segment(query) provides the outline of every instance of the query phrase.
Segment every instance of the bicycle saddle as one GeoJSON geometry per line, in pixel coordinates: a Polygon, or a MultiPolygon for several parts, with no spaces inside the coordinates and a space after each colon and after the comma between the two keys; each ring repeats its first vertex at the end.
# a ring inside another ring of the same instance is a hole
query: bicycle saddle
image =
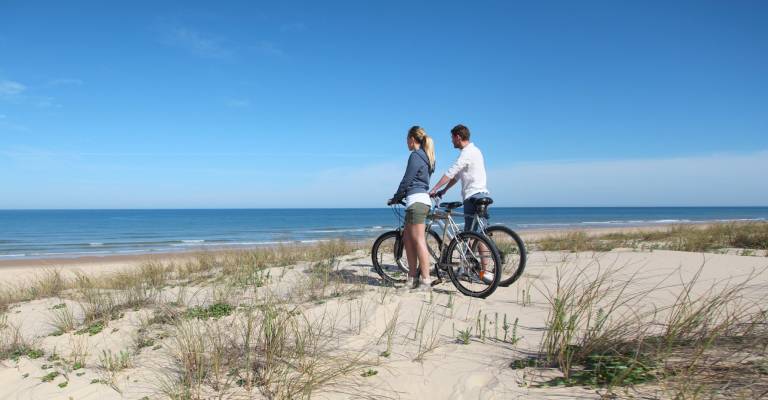
{"type": "Polygon", "coordinates": [[[445,203],[440,203],[439,207],[444,208],[449,210],[454,209],[460,207],[463,205],[461,202],[443,202],[445,203]]]}
{"type": "Polygon", "coordinates": [[[493,203],[493,199],[488,197],[483,197],[485,198],[480,198],[475,200],[474,203],[477,206],[485,206],[489,205],[493,203]]]}

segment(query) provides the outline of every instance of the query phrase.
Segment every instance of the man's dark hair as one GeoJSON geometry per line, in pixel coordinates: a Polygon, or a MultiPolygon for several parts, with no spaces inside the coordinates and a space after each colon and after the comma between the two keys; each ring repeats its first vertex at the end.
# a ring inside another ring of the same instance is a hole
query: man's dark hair
{"type": "Polygon", "coordinates": [[[455,126],[455,127],[451,129],[451,134],[459,136],[462,140],[466,141],[469,140],[470,136],[470,130],[465,126],[460,124],[455,126]]]}

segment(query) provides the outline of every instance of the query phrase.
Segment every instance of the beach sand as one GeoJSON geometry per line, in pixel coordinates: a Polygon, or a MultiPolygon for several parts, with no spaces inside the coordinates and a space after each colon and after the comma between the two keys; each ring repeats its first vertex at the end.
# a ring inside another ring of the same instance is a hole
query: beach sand
{"type": "MultiPolygon", "coordinates": [[[[204,306],[223,300],[242,307],[275,298],[283,305],[304,298],[296,307],[310,321],[334,321],[324,360],[359,357],[358,362],[312,390],[311,398],[330,399],[365,398],[431,399],[600,398],[599,390],[582,387],[536,387],[538,383],[558,375],[555,369],[511,369],[509,363],[539,350],[550,308],[548,297],[555,288],[558,272],[584,271],[585,279],[613,269],[612,282],[632,278],[632,293],[659,288],[642,301],[660,308],[674,302],[680,286],[700,273],[693,292],[704,292],[713,285],[745,279],[768,267],[768,258],[762,257],[663,251],[617,250],[603,253],[531,252],[524,276],[509,288],[500,288],[486,300],[464,297],[448,282],[435,287],[431,294],[383,287],[371,267],[370,255],[363,248],[340,258],[333,272],[357,278],[341,295],[310,299],[297,289],[310,290],[313,263],[299,262],[290,266],[267,268],[268,283],[261,287],[221,295],[218,281],[207,279],[189,285],[186,289],[170,284],[163,287],[159,303],[182,302],[185,307],[204,306]],[[467,345],[458,340],[459,332],[471,330],[467,345]],[[502,320],[509,322],[505,334],[502,320]]],[[[0,399],[127,399],[168,398],[168,377],[180,368],[174,357],[180,344],[180,327],[149,323],[158,308],[156,304],[127,309],[94,335],[72,331],[56,336],[51,321],[56,307],[70,309],[75,320],[82,321],[84,308],[71,296],[62,295],[13,304],[7,312],[7,325],[13,326],[45,354],[41,357],[0,360],[0,399]],[[111,372],[107,361],[123,352],[130,355],[130,363],[111,372]],[[72,359],[81,358],[85,368],[72,369],[72,359]],[[151,344],[136,346],[140,337],[151,338],[151,344]],[[59,372],[47,383],[42,378],[52,372],[59,372]]],[[[89,274],[130,270],[147,261],[182,264],[195,259],[196,254],[169,254],[146,257],[97,257],[35,261],[20,260],[0,262],[0,275],[5,285],[22,284],[40,273],[42,267],[59,269],[69,278],[76,270],[89,274]]],[[[243,324],[238,312],[216,319],[187,321],[181,325],[218,333],[234,341],[243,324]]],[[[240,380],[224,376],[220,381],[228,383],[224,398],[270,398],[256,389],[248,392],[240,380]]],[[[651,383],[633,391],[632,396],[668,397],[663,387],[651,383]]],[[[762,295],[768,283],[767,274],[756,274],[746,294],[762,295]]],[[[524,233],[527,240],[553,234],[550,230],[524,233]]],[[[191,392],[191,397],[212,398],[216,392],[191,392]]]]}

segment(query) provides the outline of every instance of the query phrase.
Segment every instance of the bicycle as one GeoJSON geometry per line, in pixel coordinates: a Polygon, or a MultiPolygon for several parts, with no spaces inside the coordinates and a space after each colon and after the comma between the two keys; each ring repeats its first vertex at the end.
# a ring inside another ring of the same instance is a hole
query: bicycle
{"type": "MultiPolygon", "coordinates": [[[[524,243],[522,239],[516,232],[504,225],[489,225],[488,220],[489,216],[488,211],[488,206],[494,202],[491,198],[481,198],[476,203],[477,214],[472,215],[473,219],[471,229],[478,227],[477,231],[482,232],[490,239],[494,242],[500,255],[502,264],[501,280],[498,286],[508,287],[522,276],[527,262],[527,251],[524,243]]],[[[456,217],[462,217],[466,214],[456,213],[456,217]]]]}
{"type": "MultiPolygon", "coordinates": [[[[374,269],[382,278],[386,282],[393,285],[405,283],[409,272],[409,267],[404,252],[402,237],[404,226],[404,219],[401,206],[405,204],[402,202],[390,206],[398,221],[398,228],[393,230],[382,233],[374,242],[372,249],[372,262],[374,269]]],[[[442,247],[442,241],[438,233],[431,229],[431,224],[428,224],[425,234],[428,250],[433,263],[438,263],[440,259],[440,255],[442,247]]]]}
{"type": "MultiPolygon", "coordinates": [[[[476,213],[472,223],[479,227],[479,231],[483,233],[494,242],[499,253],[502,265],[499,286],[508,287],[522,276],[527,262],[527,251],[523,240],[516,232],[504,225],[488,225],[488,207],[493,201],[489,197],[486,204],[478,204],[476,213]]],[[[387,256],[378,263],[381,267],[377,270],[384,280],[393,284],[405,282],[408,271],[407,259],[403,257],[402,234],[402,216],[400,210],[394,204],[392,208],[400,221],[400,227],[396,230],[386,232],[380,236],[382,243],[382,248],[391,248],[387,256]],[[389,275],[386,271],[391,271],[394,275],[389,275]]],[[[434,229],[434,225],[440,223],[433,219],[431,211],[426,224],[426,238],[428,249],[434,265],[439,265],[443,241],[440,234],[434,229]]],[[[441,279],[440,272],[436,267],[431,273],[441,279]]],[[[466,214],[454,212],[454,217],[462,217],[466,214]]],[[[371,258],[377,258],[374,252],[371,258]]],[[[373,260],[375,267],[378,261],[373,260]]],[[[436,203],[440,200],[436,200],[433,207],[436,203]]]]}
{"type": "MultiPolygon", "coordinates": [[[[456,288],[466,296],[485,298],[497,289],[500,278],[501,259],[495,245],[488,237],[474,232],[462,231],[452,218],[452,210],[459,207],[462,203],[441,203],[438,208],[439,199],[434,202],[429,218],[430,222],[427,226],[427,236],[434,239],[438,234],[430,228],[435,221],[444,221],[442,238],[436,241],[440,249],[440,255],[435,264],[438,278],[441,270],[447,271],[450,279],[456,288]],[[446,238],[450,239],[448,245],[443,248],[441,244],[446,242],[446,238]]],[[[403,268],[402,254],[401,228],[385,233],[375,240],[372,250],[372,260],[376,271],[387,281],[393,283],[406,281],[402,274],[408,271],[403,268]],[[391,242],[391,246],[383,244],[391,242]]],[[[428,246],[432,257],[435,258],[435,248],[428,246]]]]}

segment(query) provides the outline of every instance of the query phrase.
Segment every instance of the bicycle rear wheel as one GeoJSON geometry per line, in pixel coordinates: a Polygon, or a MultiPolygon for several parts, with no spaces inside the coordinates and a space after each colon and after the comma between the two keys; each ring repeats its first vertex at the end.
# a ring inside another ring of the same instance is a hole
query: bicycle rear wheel
{"type": "Polygon", "coordinates": [[[500,280],[501,263],[499,255],[493,242],[487,238],[474,232],[461,232],[450,242],[443,256],[443,265],[447,267],[449,276],[454,285],[462,294],[473,297],[486,298],[496,290],[500,280]]]}
{"type": "Polygon", "coordinates": [[[402,262],[405,258],[405,253],[403,249],[400,231],[395,230],[384,233],[377,238],[372,247],[372,262],[374,269],[382,278],[387,283],[392,285],[405,283],[408,275],[408,269],[407,262],[402,262]]]}
{"type": "Polygon", "coordinates": [[[527,260],[527,252],[524,243],[517,233],[505,226],[499,225],[496,225],[486,228],[486,235],[494,242],[499,253],[502,266],[499,286],[506,287],[513,283],[521,277],[525,268],[527,260]]]}

